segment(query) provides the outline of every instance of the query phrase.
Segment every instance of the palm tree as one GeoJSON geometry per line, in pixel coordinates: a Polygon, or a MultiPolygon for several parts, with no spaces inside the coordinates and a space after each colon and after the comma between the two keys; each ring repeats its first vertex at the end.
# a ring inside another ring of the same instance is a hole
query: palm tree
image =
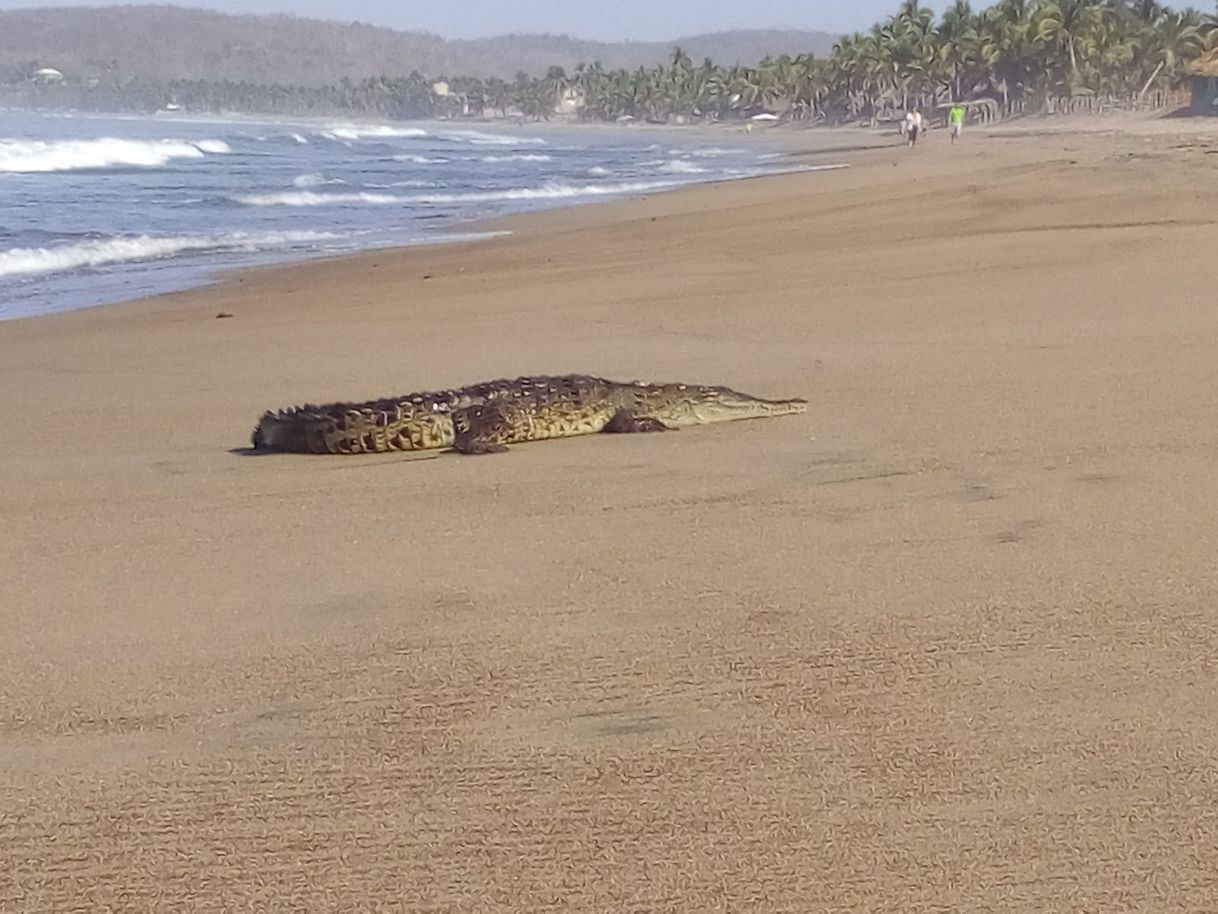
{"type": "Polygon", "coordinates": [[[945,69],[950,85],[949,95],[955,100],[961,100],[966,94],[964,87],[965,74],[973,72],[981,59],[981,39],[978,20],[974,15],[968,0],[958,0],[943,13],[940,24],[935,33],[938,63],[945,69]]]}
{"type": "Polygon", "coordinates": [[[826,61],[819,60],[812,54],[801,54],[792,61],[791,92],[793,115],[798,118],[815,117],[819,114],[824,97],[831,85],[826,61]]]}
{"type": "Polygon", "coordinates": [[[1069,62],[1069,75],[1072,82],[1077,71],[1079,47],[1090,37],[1089,33],[1096,29],[1101,19],[1101,7],[1093,0],[1048,0],[1039,6],[1036,18],[1036,38],[1047,46],[1063,52],[1069,62]]]}
{"type": "Polygon", "coordinates": [[[918,0],[902,0],[897,12],[890,20],[900,26],[911,28],[922,33],[929,33],[933,23],[933,10],[920,6],[918,0]]]}
{"type": "Polygon", "coordinates": [[[1137,63],[1143,52],[1147,27],[1131,19],[1110,12],[1101,16],[1080,46],[1079,57],[1080,61],[1074,87],[1081,93],[1094,95],[1123,95],[1131,92],[1141,72],[1137,63]]]}
{"type": "Polygon", "coordinates": [[[489,77],[485,82],[484,88],[486,104],[490,109],[499,111],[502,117],[505,113],[507,108],[511,101],[511,93],[509,83],[498,77],[489,77]]]}
{"type": "Polygon", "coordinates": [[[1012,93],[1022,94],[1030,87],[1033,63],[1032,29],[1034,8],[1027,0],[1004,0],[982,14],[978,29],[980,59],[991,83],[1002,94],[1004,114],[1010,112],[1012,93]]]}
{"type": "Polygon", "coordinates": [[[956,99],[984,94],[1001,100],[1007,114],[1015,103],[1041,94],[1047,101],[1054,90],[1097,95],[1145,95],[1154,85],[1177,86],[1191,62],[1218,44],[1218,15],[1176,10],[1162,0],[997,0],[977,13],[968,0],[953,0],[938,21],[918,0],[901,0],[894,14],[868,31],[843,38],[824,61],[810,54],[769,56],[755,66],[719,66],[708,59],[696,66],[683,48],[673,47],[669,59],[656,66],[607,70],[598,62],[578,65],[571,74],[555,65],[538,77],[520,72],[513,81],[453,76],[448,82],[460,106],[431,92],[434,79],[419,73],[373,77],[356,82],[349,79],[318,89],[205,80],[163,84],[137,79],[96,90],[88,104],[116,107],[155,107],[169,97],[198,109],[265,110],[284,113],[357,111],[380,116],[407,117],[503,112],[514,103],[526,117],[549,117],[565,91],[577,86],[585,96],[581,117],[611,119],[627,116],[665,119],[675,115],[715,118],[741,116],[776,101],[791,118],[834,114],[876,122],[885,109],[912,101],[935,102],[944,92],[956,99]]]}
{"type": "Polygon", "coordinates": [[[1148,26],[1155,26],[1167,12],[1166,7],[1157,0],[1109,0],[1109,9],[1118,14],[1130,17],[1135,21],[1148,26]]]}
{"type": "Polygon", "coordinates": [[[1180,78],[1185,62],[1200,56],[1208,47],[1200,25],[1200,17],[1194,11],[1181,13],[1170,13],[1162,15],[1157,21],[1157,25],[1151,29],[1151,45],[1147,61],[1154,61],[1155,68],[1140,90],[1139,98],[1143,97],[1160,73],[1165,73],[1172,82],[1180,78]]]}
{"type": "Polygon", "coordinates": [[[567,75],[563,66],[552,66],[547,69],[546,73],[537,88],[547,107],[547,114],[553,112],[561,101],[568,90],[575,85],[575,80],[567,75]]]}

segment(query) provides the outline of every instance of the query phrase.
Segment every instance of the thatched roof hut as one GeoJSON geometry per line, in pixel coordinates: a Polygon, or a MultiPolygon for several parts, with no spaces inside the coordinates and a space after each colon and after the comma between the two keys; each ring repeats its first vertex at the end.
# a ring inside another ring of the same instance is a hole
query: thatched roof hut
{"type": "Polygon", "coordinates": [[[1191,112],[1195,114],[1218,115],[1218,49],[1214,49],[1194,63],[1189,68],[1192,86],[1191,112]]]}
{"type": "Polygon", "coordinates": [[[1190,75],[1206,77],[1218,77],[1218,47],[1194,62],[1187,68],[1190,75]]]}

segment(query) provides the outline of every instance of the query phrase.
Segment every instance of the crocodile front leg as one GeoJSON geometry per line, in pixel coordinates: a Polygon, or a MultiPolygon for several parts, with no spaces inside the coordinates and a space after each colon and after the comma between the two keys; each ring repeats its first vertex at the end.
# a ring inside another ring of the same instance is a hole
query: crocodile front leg
{"type": "Polygon", "coordinates": [[[453,449],[459,453],[470,455],[476,455],[506,452],[508,448],[506,442],[513,439],[514,421],[520,418],[512,414],[519,411],[505,409],[494,404],[479,404],[456,410],[452,414],[454,433],[453,449]]]}
{"type": "Polygon", "coordinates": [[[618,410],[602,430],[609,433],[639,433],[662,432],[672,430],[660,420],[652,416],[636,415],[627,410],[618,410]]]}

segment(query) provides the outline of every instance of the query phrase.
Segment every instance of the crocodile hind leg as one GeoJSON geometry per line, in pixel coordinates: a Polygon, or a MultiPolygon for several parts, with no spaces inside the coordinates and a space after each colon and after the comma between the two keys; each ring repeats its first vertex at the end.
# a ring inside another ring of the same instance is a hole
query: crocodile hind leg
{"type": "Polygon", "coordinates": [[[633,414],[626,410],[618,410],[602,430],[609,433],[642,433],[670,431],[671,429],[657,418],[649,416],[633,414]]]}

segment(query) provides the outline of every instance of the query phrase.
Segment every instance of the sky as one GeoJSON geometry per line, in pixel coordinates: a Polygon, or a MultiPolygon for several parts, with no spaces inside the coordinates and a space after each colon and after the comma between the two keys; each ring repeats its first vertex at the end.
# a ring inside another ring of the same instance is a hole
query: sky
{"type": "MultiPolygon", "coordinates": [[[[675,0],[346,0],[340,3],[329,0],[173,0],[174,5],[217,9],[229,12],[290,12],[303,17],[349,21],[354,20],[405,30],[429,31],[451,38],[487,37],[512,32],[549,32],[596,40],[666,40],[693,34],[737,28],[791,28],[825,31],[840,34],[865,28],[895,11],[899,0],[675,0]]],[[[120,5],[106,0],[0,0],[0,9],[53,6],[120,5]]],[[[927,3],[938,12],[947,4],[943,2],[927,3]]],[[[123,2],[170,2],[166,0],[119,0],[123,2]]],[[[984,0],[974,6],[990,5],[984,0]]]]}

